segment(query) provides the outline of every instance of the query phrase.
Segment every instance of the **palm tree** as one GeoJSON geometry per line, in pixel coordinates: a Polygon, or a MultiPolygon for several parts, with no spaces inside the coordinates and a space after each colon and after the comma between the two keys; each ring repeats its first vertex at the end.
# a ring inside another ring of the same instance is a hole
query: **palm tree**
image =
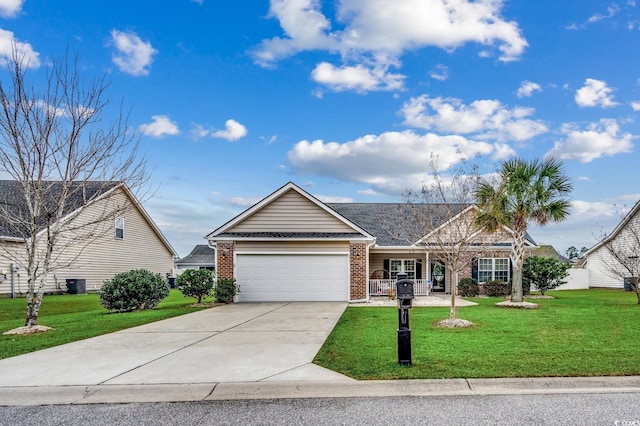
{"type": "Polygon", "coordinates": [[[475,194],[479,209],[475,222],[479,227],[489,232],[494,232],[505,226],[512,230],[514,240],[510,257],[513,264],[513,279],[511,302],[523,302],[522,274],[525,252],[525,241],[528,222],[544,225],[550,221],[560,222],[569,216],[569,203],[568,196],[572,189],[572,184],[569,178],[565,175],[562,162],[551,157],[542,162],[535,160],[528,162],[522,159],[514,159],[503,162],[499,171],[499,179],[495,186],[485,181],[480,183],[475,194]]]}

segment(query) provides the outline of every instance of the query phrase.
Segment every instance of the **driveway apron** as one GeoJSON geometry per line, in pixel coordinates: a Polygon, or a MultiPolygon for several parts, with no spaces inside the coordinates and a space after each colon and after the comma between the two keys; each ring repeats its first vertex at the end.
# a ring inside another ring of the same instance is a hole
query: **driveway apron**
{"type": "Polygon", "coordinates": [[[312,360],[346,308],[347,303],[331,302],[284,302],[280,303],[252,303],[225,305],[117,332],[11,358],[0,360],[0,387],[91,385],[108,384],[166,384],[310,380],[351,380],[339,374],[312,364],[312,360]]]}

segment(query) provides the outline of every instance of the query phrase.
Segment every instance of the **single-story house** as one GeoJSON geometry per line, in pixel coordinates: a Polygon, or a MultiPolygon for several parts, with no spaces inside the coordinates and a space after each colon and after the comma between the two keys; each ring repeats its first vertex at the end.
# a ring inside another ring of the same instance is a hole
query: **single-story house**
{"type": "Polygon", "coordinates": [[[196,245],[192,250],[189,255],[176,261],[176,268],[180,271],[188,269],[206,269],[215,271],[215,249],[207,245],[196,245]]]}
{"type": "Polygon", "coordinates": [[[635,276],[640,276],[640,201],[638,201],[615,228],[612,232],[588,250],[580,260],[580,265],[588,270],[588,280],[589,288],[625,288],[625,280],[635,276]],[[629,269],[623,267],[612,255],[608,247],[612,247],[623,258],[629,269]],[[634,275],[629,271],[635,271],[634,275]]]}
{"type": "MultiPolygon", "coordinates": [[[[206,236],[210,244],[216,244],[218,278],[235,278],[240,290],[237,300],[242,302],[267,301],[363,301],[374,295],[384,295],[393,287],[397,274],[402,272],[415,281],[415,293],[451,292],[452,276],[439,258],[438,251],[429,245],[429,235],[424,235],[412,242],[399,237],[393,232],[394,219],[406,204],[394,203],[324,203],[293,183],[289,182],[257,203],[206,236]]],[[[510,253],[512,238],[511,230],[505,229],[498,237],[479,234],[476,240],[490,242],[482,246],[482,253],[467,260],[462,276],[476,277],[482,282],[489,280],[509,281],[511,277],[510,253]]],[[[444,229],[454,221],[467,217],[476,206],[461,205],[455,216],[443,221],[440,227],[444,229]]],[[[526,247],[535,248],[535,243],[528,237],[526,247]]]]}
{"type": "MultiPolygon", "coordinates": [[[[59,225],[66,229],[60,233],[59,250],[54,257],[53,270],[49,273],[45,289],[48,293],[66,291],[66,279],[85,280],[85,291],[96,291],[100,289],[104,281],[111,278],[116,274],[134,269],[146,269],[165,277],[172,273],[176,252],[128,187],[121,182],[90,182],[69,199],[65,214],[59,225]],[[98,218],[109,218],[98,223],[98,218]],[[109,212],[116,213],[110,216],[109,212]]],[[[12,215],[0,214],[0,294],[25,294],[27,285],[26,264],[26,251],[31,238],[24,227],[30,218],[18,181],[0,180],[0,205],[5,213],[10,210],[6,206],[11,206],[12,215]],[[27,221],[19,221],[20,216],[27,221]]],[[[53,195],[60,190],[59,182],[44,182],[50,186],[53,195]]],[[[43,236],[47,229],[42,226],[38,235],[43,236]]],[[[42,248],[44,242],[38,239],[38,249],[42,248]]]]}

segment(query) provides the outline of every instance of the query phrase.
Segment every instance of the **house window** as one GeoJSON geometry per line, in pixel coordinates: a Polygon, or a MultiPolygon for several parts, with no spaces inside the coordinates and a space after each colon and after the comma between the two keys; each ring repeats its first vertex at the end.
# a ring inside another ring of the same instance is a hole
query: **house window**
{"type": "Polygon", "coordinates": [[[124,218],[120,217],[117,217],[115,221],[115,238],[118,239],[123,239],[124,235],[124,218]]]}
{"type": "Polygon", "coordinates": [[[485,282],[494,280],[498,281],[509,282],[510,277],[509,258],[482,258],[478,260],[478,282],[485,282]]]}
{"type": "Polygon", "coordinates": [[[398,273],[406,273],[408,279],[416,279],[416,259],[390,259],[389,266],[390,278],[396,280],[398,273]]]}

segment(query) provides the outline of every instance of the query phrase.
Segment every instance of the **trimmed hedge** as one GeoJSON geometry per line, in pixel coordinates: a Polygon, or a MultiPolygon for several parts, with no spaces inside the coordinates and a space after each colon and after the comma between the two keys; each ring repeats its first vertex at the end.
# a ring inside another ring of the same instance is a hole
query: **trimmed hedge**
{"type": "Polygon", "coordinates": [[[477,280],[472,278],[462,278],[458,284],[458,292],[460,296],[465,297],[477,297],[480,293],[480,289],[477,280]]]}
{"type": "Polygon", "coordinates": [[[485,296],[492,297],[505,297],[511,295],[511,284],[501,281],[487,281],[483,286],[483,292],[485,296]]]}
{"type": "Polygon", "coordinates": [[[169,295],[169,286],[161,277],[148,270],[140,269],[126,272],[115,275],[112,279],[105,281],[100,292],[100,303],[108,310],[120,312],[124,312],[137,310],[152,309],[158,305],[163,299],[169,295]]]}

